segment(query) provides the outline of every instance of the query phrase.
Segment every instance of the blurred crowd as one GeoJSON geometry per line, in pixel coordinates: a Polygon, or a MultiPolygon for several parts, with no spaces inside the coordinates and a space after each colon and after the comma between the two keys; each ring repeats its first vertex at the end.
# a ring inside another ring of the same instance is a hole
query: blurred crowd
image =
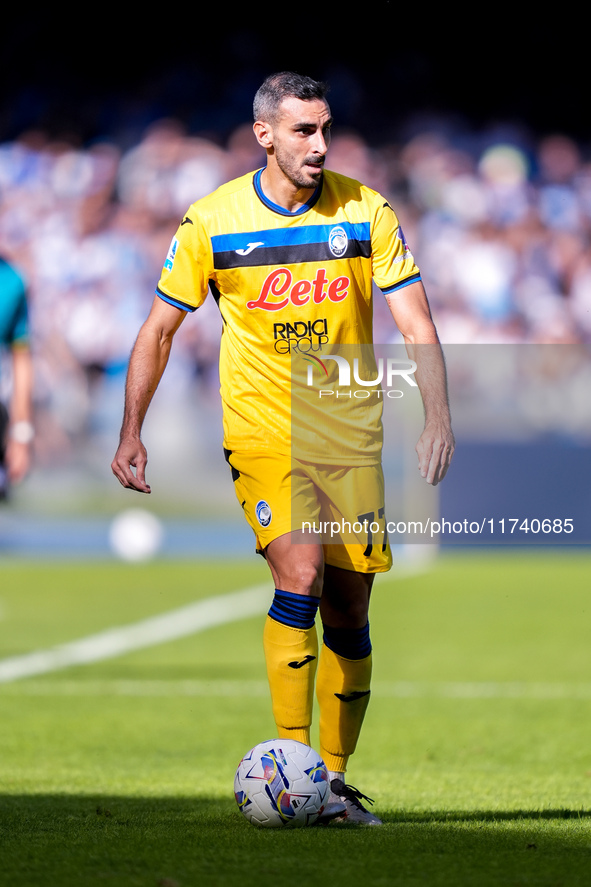
{"type": "MultiPolygon", "coordinates": [[[[149,308],[171,238],[187,206],[227,180],[264,164],[249,123],[239,126],[225,139],[189,134],[179,122],[167,118],[151,125],[135,144],[122,147],[107,138],[83,146],[73,138],[55,139],[36,129],[0,146],[0,252],[23,272],[28,285],[36,376],[36,403],[40,459],[47,464],[60,457],[102,421],[119,423],[122,404],[118,398],[116,415],[99,413],[111,385],[120,386],[133,340],[149,308]]],[[[456,137],[437,127],[422,126],[396,143],[369,145],[357,131],[335,133],[327,166],[377,188],[393,203],[423,276],[443,343],[591,343],[591,167],[581,147],[566,135],[515,138],[505,132],[483,138],[456,137]]],[[[212,299],[183,326],[176,339],[171,371],[181,390],[196,383],[207,397],[217,391],[216,365],[221,318],[212,299]]],[[[379,329],[388,329],[384,300],[376,299],[379,329]]]]}

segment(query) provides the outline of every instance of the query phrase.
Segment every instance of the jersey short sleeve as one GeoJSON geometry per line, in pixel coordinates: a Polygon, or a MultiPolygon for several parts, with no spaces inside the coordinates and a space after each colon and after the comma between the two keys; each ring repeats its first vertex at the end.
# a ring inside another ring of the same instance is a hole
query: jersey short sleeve
{"type": "Polygon", "coordinates": [[[195,208],[191,207],[180,224],[171,242],[157,287],[157,294],[164,300],[185,311],[193,311],[203,303],[207,295],[209,279],[213,272],[213,262],[211,242],[200,217],[195,208]]]}
{"type": "Polygon", "coordinates": [[[375,283],[386,296],[420,279],[420,273],[409,247],[397,217],[389,203],[384,202],[377,211],[372,232],[372,273],[375,283]]]}

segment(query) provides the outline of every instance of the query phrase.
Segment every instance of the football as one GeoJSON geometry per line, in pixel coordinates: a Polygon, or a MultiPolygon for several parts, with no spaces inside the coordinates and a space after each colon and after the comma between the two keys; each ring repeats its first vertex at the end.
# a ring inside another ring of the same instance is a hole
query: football
{"type": "Polygon", "coordinates": [[[244,755],[237,769],[234,782],[234,793],[239,808],[250,823],[264,828],[303,827],[314,824],[325,807],[330,790],[327,769],[319,754],[303,743],[289,739],[272,739],[259,744],[244,755]]]}
{"type": "Polygon", "coordinates": [[[111,523],[109,531],[109,539],[111,548],[123,560],[136,562],[147,561],[156,555],[161,546],[163,538],[163,525],[157,516],[141,508],[130,508],[117,515],[111,523]]]}

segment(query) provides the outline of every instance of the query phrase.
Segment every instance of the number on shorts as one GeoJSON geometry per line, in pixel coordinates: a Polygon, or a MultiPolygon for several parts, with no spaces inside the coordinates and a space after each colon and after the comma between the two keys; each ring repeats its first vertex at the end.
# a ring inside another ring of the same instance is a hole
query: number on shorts
{"type": "MultiPolygon", "coordinates": [[[[370,557],[373,549],[373,538],[372,525],[374,524],[375,512],[369,512],[364,514],[358,515],[357,520],[362,523],[367,520],[367,545],[364,551],[364,557],[370,557]]],[[[387,531],[384,518],[385,518],[385,507],[380,507],[378,510],[378,520],[380,521],[384,520],[383,537],[382,552],[386,551],[388,542],[387,531]]]]}

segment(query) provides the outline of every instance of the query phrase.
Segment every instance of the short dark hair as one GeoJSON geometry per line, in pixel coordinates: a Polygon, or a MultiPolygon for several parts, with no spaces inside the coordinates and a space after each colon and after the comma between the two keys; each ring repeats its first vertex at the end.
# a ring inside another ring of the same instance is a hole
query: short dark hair
{"type": "Polygon", "coordinates": [[[293,97],[306,101],[318,99],[325,100],[329,89],[327,84],[293,72],[285,71],[268,76],[258,90],[254,98],[253,109],[254,121],[261,120],[271,122],[276,118],[279,106],[285,98],[293,97]]]}

